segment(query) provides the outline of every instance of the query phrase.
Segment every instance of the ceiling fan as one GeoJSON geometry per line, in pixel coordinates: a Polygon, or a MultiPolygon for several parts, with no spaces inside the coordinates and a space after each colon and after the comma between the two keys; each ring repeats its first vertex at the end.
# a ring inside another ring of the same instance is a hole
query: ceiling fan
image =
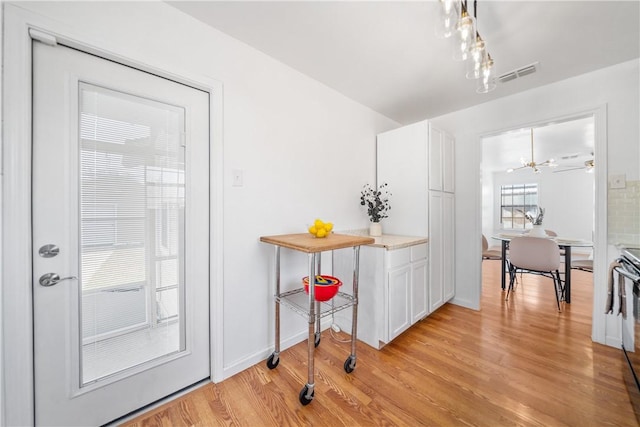
{"type": "Polygon", "coordinates": [[[531,135],[531,159],[528,163],[524,158],[521,158],[521,162],[522,166],[515,168],[511,168],[507,170],[508,174],[516,170],[522,169],[528,167],[533,169],[534,173],[540,173],[539,167],[553,167],[551,168],[558,167],[553,158],[547,160],[541,163],[536,163],[534,159],[534,150],[533,127],[530,131],[531,135]]]}
{"type": "Polygon", "coordinates": [[[584,166],[580,166],[570,167],[558,170],[553,171],[554,173],[565,172],[569,171],[585,169],[586,174],[587,173],[593,173],[593,172],[595,165],[594,159],[592,159],[584,161],[584,166]]]}

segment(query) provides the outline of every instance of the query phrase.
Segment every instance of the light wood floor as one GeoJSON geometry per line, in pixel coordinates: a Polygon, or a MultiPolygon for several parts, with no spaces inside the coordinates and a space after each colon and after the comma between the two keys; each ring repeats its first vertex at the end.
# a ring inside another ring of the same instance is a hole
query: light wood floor
{"type": "Polygon", "coordinates": [[[356,370],[350,374],[344,373],[343,364],[349,353],[349,344],[337,343],[326,330],[315,356],[315,400],[305,407],[298,402],[298,395],[307,378],[306,342],[282,352],[279,366],[273,370],[260,363],[218,384],[209,384],[125,424],[129,426],[281,426],[285,425],[344,426],[392,425],[403,426],[429,425],[520,426],[638,426],[620,373],[625,367],[620,350],[591,343],[592,275],[575,271],[571,304],[561,313],[557,312],[550,279],[527,275],[507,303],[499,287],[499,261],[484,261],[482,310],[476,311],[448,304],[414,326],[379,352],[358,341],[356,370]]]}

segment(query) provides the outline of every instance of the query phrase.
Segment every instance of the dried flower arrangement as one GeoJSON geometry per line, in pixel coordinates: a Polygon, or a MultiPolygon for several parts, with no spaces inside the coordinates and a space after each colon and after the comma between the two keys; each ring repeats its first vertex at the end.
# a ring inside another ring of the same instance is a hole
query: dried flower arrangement
{"type": "Polygon", "coordinates": [[[543,220],[545,211],[545,209],[539,206],[536,206],[536,210],[535,215],[531,212],[526,212],[526,213],[521,210],[517,210],[522,213],[523,213],[525,218],[533,225],[542,225],[543,220]]]}
{"type": "Polygon", "coordinates": [[[391,208],[389,199],[392,194],[387,189],[388,183],[384,183],[379,186],[377,190],[373,188],[368,184],[364,185],[361,193],[360,204],[367,207],[367,211],[371,222],[378,223],[382,219],[388,217],[388,212],[391,208]]]}

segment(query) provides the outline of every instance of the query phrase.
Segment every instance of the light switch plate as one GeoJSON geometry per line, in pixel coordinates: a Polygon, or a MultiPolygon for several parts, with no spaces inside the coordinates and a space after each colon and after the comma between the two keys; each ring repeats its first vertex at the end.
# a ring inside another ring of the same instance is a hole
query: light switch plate
{"type": "Polygon", "coordinates": [[[626,186],[626,175],[622,174],[623,175],[611,175],[610,178],[610,183],[609,185],[611,189],[618,189],[625,188],[626,186]]]}
{"type": "Polygon", "coordinates": [[[236,170],[232,170],[232,186],[237,187],[242,187],[243,185],[243,170],[242,170],[234,169],[236,170]]]}

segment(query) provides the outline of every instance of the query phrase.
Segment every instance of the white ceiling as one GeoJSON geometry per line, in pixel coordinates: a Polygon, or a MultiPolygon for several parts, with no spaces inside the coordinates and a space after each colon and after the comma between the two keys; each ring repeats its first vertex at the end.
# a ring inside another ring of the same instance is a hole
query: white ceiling
{"type": "Polygon", "coordinates": [[[433,1],[253,1],[176,1],[169,4],[265,53],[384,115],[403,124],[430,118],[639,57],[640,53],[640,1],[478,1],[478,31],[487,42],[498,76],[538,61],[538,72],[500,85],[490,94],[476,94],[474,81],[464,79],[464,64],[451,59],[451,40],[435,38],[434,29],[440,5],[433,1]]]}
{"type": "MultiPolygon", "coordinates": [[[[594,159],[595,138],[593,116],[550,124],[533,128],[534,161],[538,164],[553,158],[558,167],[551,170],[553,172],[564,171],[568,169],[584,167],[585,161],[594,159]]],[[[531,128],[525,128],[482,138],[482,170],[505,171],[509,168],[516,168],[521,166],[520,159],[524,159],[527,163],[531,161],[531,128]]],[[[530,167],[513,173],[532,173],[530,167]]],[[[545,172],[550,169],[544,167],[545,172]]]]}

